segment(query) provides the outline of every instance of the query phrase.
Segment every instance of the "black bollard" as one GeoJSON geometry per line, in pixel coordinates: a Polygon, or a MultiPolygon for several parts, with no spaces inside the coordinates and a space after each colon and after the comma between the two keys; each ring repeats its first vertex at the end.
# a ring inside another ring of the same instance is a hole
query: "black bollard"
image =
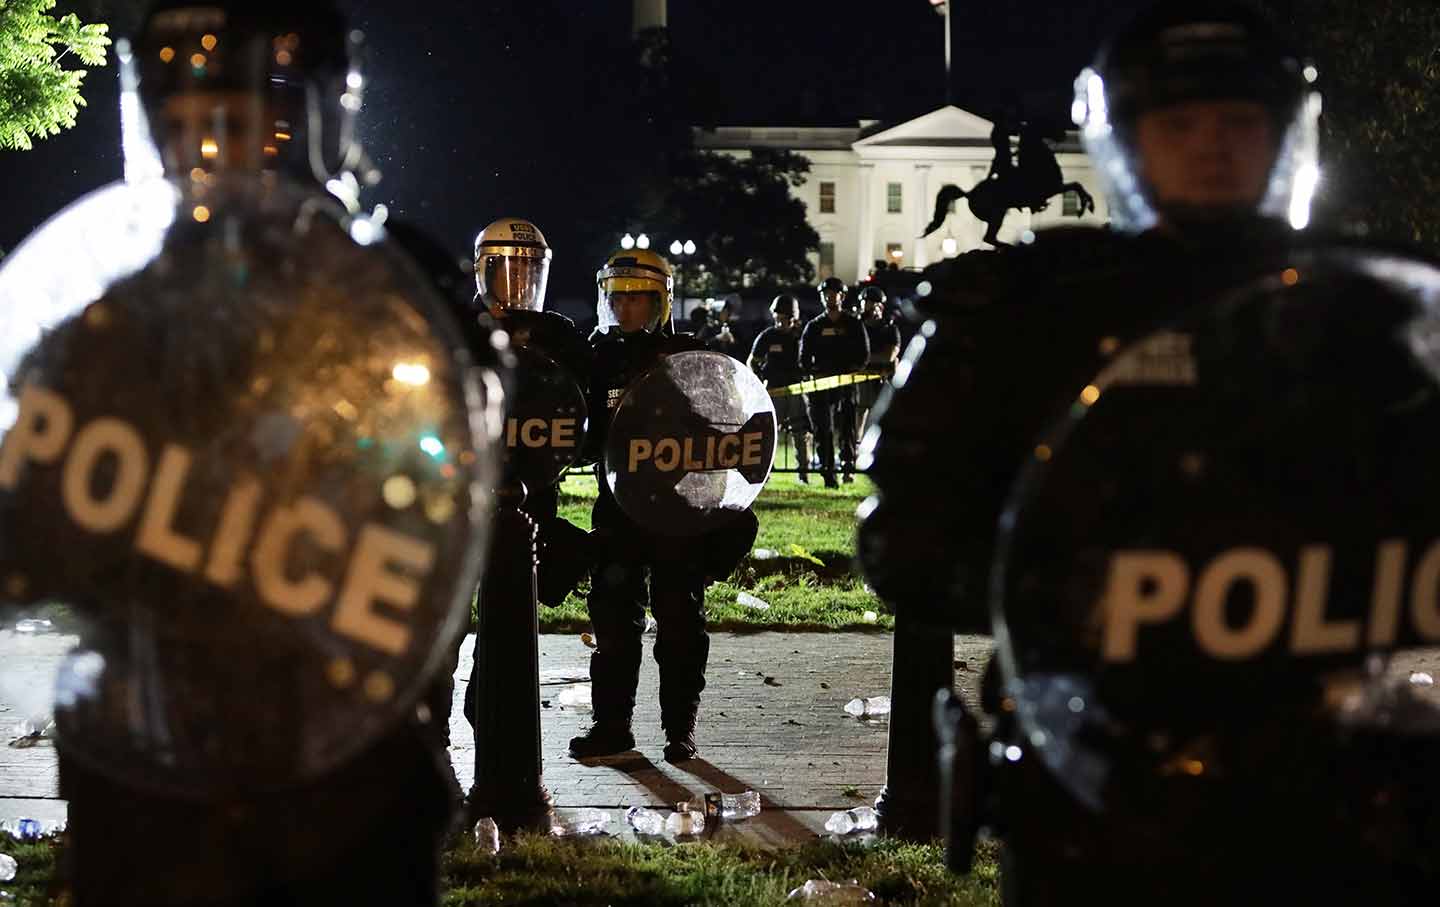
{"type": "Polygon", "coordinates": [[[522,828],[549,829],[553,800],[543,781],[540,728],[536,523],[520,508],[526,498],[523,483],[517,482],[499,492],[486,578],[480,587],[471,689],[475,710],[476,772],[469,799],[469,819],[491,816],[506,833],[522,828]]]}
{"type": "Polygon", "coordinates": [[[890,724],[888,730],[887,781],[875,804],[882,832],[909,840],[924,841],[940,836],[939,774],[936,755],[940,743],[932,720],[936,693],[951,690],[953,683],[953,635],[948,628],[925,624],[903,607],[897,609],[893,647],[890,724]]]}

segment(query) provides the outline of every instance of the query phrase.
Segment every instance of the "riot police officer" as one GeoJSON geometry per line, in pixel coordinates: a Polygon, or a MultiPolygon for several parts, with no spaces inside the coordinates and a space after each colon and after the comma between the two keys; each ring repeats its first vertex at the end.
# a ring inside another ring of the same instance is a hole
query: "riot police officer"
{"type": "Polygon", "coordinates": [[[66,538],[79,524],[52,505],[48,524],[23,515],[46,497],[49,480],[39,462],[5,490],[3,546],[35,591],[82,606],[87,687],[57,701],[63,794],[69,801],[76,904],[431,903],[437,901],[438,846],[450,815],[447,754],[431,723],[417,719],[417,700],[455,640],[483,546],[481,530],[490,442],[471,432],[489,420],[468,406],[479,394],[462,339],[431,282],[367,218],[351,215],[318,191],[315,178],[338,174],[354,160],[353,121],[361,84],[344,21],[328,3],[262,3],[163,3],[151,8],[125,69],[127,179],[76,203],[7,259],[0,285],[7,312],[45,300],[54,319],[17,365],[10,355],[27,343],[24,331],[7,331],[3,385],[42,384],[82,424],[95,412],[126,428],[132,480],[150,450],[174,450],[156,474],[188,536],[169,531],[165,559],[148,559],[130,532],[66,538]],[[407,616],[387,627],[339,630],[319,614],[337,591],[340,549],[377,555],[420,570],[385,593],[407,616]],[[65,246],[88,277],[54,284],[54,251],[65,246]],[[428,464],[409,451],[422,431],[441,446],[428,464]],[[205,540],[223,501],[226,542],[215,548],[205,540]],[[407,402],[423,382],[427,402],[423,425],[407,402]],[[398,453],[383,465],[366,452],[377,447],[398,453]],[[81,576],[84,562],[105,579],[94,586],[81,576]],[[292,543],[302,535],[314,541],[304,555],[292,543]],[[46,550],[63,559],[58,571],[46,566],[46,550]],[[381,492],[390,479],[409,499],[381,492]],[[49,533],[40,549],[22,546],[49,533]]]}
{"type": "MultiPolygon", "coordinates": [[[[820,379],[853,373],[863,368],[869,355],[868,340],[861,319],[843,310],[848,287],[838,278],[828,277],[817,287],[824,311],[805,325],[801,335],[799,353],[801,370],[811,378],[820,379]]],[[[820,389],[806,395],[806,406],[817,446],[826,487],[838,487],[836,476],[837,447],[845,482],[852,482],[856,463],[855,400],[854,387],[849,385],[820,389]]]]}
{"type": "Polygon", "coordinates": [[[705,628],[704,591],[710,580],[728,575],[753,540],[756,527],[752,513],[734,527],[686,539],[676,539],[665,525],[641,525],[622,511],[608,485],[601,459],[611,418],[629,387],[672,353],[704,349],[696,337],[669,333],[673,293],[673,274],[666,259],[648,250],[632,250],[614,254],[597,274],[598,316],[605,333],[598,336],[590,392],[591,431],[585,439],[596,461],[599,490],[592,521],[597,556],[587,603],[598,646],[590,657],[594,726],[570,742],[570,754],[580,759],[623,752],[636,746],[630,722],[635,704],[647,605],[657,622],[654,656],[659,667],[661,721],[666,739],[664,758],[673,764],[696,756],[696,721],[709,650],[709,638],[705,628]]]}
{"type": "Polygon", "coordinates": [[[887,307],[887,295],[881,287],[872,284],[864,287],[859,294],[861,313],[870,351],[865,370],[870,374],[880,376],[880,380],[868,381],[857,386],[856,437],[864,437],[870,413],[879,396],[881,389],[894,373],[895,364],[900,354],[901,336],[899,328],[887,307]]]}
{"type": "MultiPolygon", "coordinates": [[[[747,364],[772,390],[797,383],[803,378],[799,363],[799,302],[792,294],[779,294],[769,308],[775,323],[756,337],[747,364]]],[[[797,479],[808,484],[810,461],[810,427],[802,394],[788,394],[775,399],[776,412],[782,431],[789,433],[797,464],[797,479]]]]}
{"type": "Polygon", "coordinates": [[[942,620],[980,631],[986,626],[982,607],[994,525],[1015,470],[1062,399],[1091,378],[1099,364],[1152,323],[1281,263],[1308,221],[1316,174],[1318,96],[1306,81],[1299,58],[1262,18],[1244,7],[1172,4],[1151,13],[1113,41],[1077,82],[1076,110],[1087,146],[1107,187],[1113,229],[1068,228],[1041,232],[1032,246],[968,254],[926,270],[929,293],[918,306],[932,317],[905,356],[911,367],[905,387],[880,404],[880,435],[867,453],[881,493],[860,535],[860,556],[876,588],[888,599],[950,603],[942,620]],[[958,482],[940,489],[912,482],[913,475],[937,475],[943,464],[958,470],[958,482]],[[954,563],[954,570],[926,575],[917,565],[954,563]],[[1186,31],[1186,23],[1213,21],[1223,27],[1186,31]]]}

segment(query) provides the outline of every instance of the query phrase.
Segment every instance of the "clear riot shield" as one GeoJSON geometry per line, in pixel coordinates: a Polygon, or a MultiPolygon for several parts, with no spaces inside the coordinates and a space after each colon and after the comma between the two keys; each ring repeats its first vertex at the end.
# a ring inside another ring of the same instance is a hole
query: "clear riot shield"
{"type": "Polygon", "coordinates": [[[621,509],[640,526],[663,535],[693,536],[724,525],[754,502],[768,480],[776,445],[775,409],[763,384],[747,367],[727,355],[711,352],[693,351],[671,355],[630,387],[613,414],[605,449],[605,478],[621,509]]]}
{"type": "Polygon", "coordinates": [[[515,362],[503,435],[506,480],[521,480],[530,491],[548,487],[556,482],[580,455],[588,425],[587,410],[583,394],[567,371],[534,347],[513,347],[515,362]]]}
{"type": "Polygon", "coordinates": [[[0,630],[0,676],[24,686],[24,667],[61,661],[52,699],[62,750],[91,769],[140,789],[205,798],[288,787],[321,777],[366,747],[408,713],[464,627],[484,544],[499,422],[497,383],[469,366],[462,339],[424,278],[362,224],[353,225],[326,198],[283,181],[211,177],[181,186],[158,181],[115,185],[84,198],[57,216],[6,259],[0,276],[0,609],[11,616],[43,610],[69,651],[25,658],[32,635],[0,630]]]}
{"type": "Polygon", "coordinates": [[[1348,851],[1347,866],[1368,877],[1379,864],[1434,876],[1437,860],[1402,842],[1435,839],[1437,801],[1432,762],[1440,736],[1439,712],[1412,688],[1386,679],[1385,658],[1401,648],[1440,645],[1440,482],[1432,454],[1440,440],[1440,271],[1431,264],[1349,250],[1297,253],[1290,266],[1147,337],[1119,354],[1077,396],[1052,433],[1038,440],[1001,522],[991,595],[1001,681],[1002,730],[989,746],[992,766],[1032,782],[999,782],[1018,860],[1057,880],[1117,860],[1218,883],[1244,872],[1283,874],[1326,853],[1348,851]],[[1406,789],[1417,810],[1396,809],[1386,791],[1406,789]],[[1068,807],[1041,792],[1061,790],[1068,807]]]}

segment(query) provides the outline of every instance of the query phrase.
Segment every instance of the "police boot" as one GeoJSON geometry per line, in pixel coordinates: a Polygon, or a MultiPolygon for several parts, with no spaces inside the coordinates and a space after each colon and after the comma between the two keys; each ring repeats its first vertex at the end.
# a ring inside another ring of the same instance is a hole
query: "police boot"
{"type": "Polygon", "coordinates": [[[824,486],[827,488],[838,488],[839,484],[837,481],[836,476],[833,470],[828,470],[823,472],[824,486]]]}
{"type": "Polygon", "coordinates": [[[635,741],[629,719],[608,719],[596,721],[584,735],[572,738],[569,743],[569,753],[573,758],[582,759],[609,756],[635,749],[635,741]]]}
{"type": "Polygon", "coordinates": [[[685,719],[665,728],[667,741],[662,755],[667,763],[676,764],[693,758],[699,753],[695,740],[695,716],[693,712],[685,719]]]}
{"type": "Polygon", "coordinates": [[[799,482],[808,484],[809,478],[810,457],[809,453],[808,436],[800,435],[795,438],[795,449],[798,469],[797,478],[799,482]]]}

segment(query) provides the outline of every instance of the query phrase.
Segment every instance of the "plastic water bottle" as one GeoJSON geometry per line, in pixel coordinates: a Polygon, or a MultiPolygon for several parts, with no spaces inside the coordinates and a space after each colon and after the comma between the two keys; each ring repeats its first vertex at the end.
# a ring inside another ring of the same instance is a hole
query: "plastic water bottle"
{"type": "Polygon", "coordinates": [[[39,839],[44,833],[42,824],[38,819],[22,817],[14,820],[7,820],[0,824],[0,832],[8,833],[13,838],[23,841],[39,839]]]}
{"type": "Polygon", "coordinates": [[[722,794],[721,816],[726,819],[743,819],[757,816],[761,811],[760,795],[754,791],[746,791],[739,794],[722,794]]]}
{"type": "Polygon", "coordinates": [[[809,881],[788,893],[787,900],[801,901],[815,905],[832,905],[839,907],[874,903],[876,899],[873,893],[853,880],[841,883],[818,879],[809,881]]]}
{"type": "Polygon", "coordinates": [[[585,836],[605,833],[612,820],[610,813],[594,809],[581,809],[576,811],[566,820],[556,819],[552,824],[552,834],[560,837],[585,836]]]}
{"type": "Polygon", "coordinates": [[[579,684],[564,688],[558,695],[558,701],[561,706],[583,710],[592,708],[592,687],[588,684],[579,684]]]}
{"type": "Polygon", "coordinates": [[[638,835],[659,835],[664,831],[666,823],[665,817],[661,813],[645,807],[636,806],[630,808],[626,814],[626,821],[638,835]]]}
{"type": "Polygon", "coordinates": [[[1409,684],[1419,686],[1433,686],[1435,682],[1433,676],[1426,672],[1413,672],[1409,678],[1409,684]]]}
{"type": "Polygon", "coordinates": [[[771,607],[768,602],[744,591],[740,591],[737,595],[737,603],[743,606],[757,610],[767,610],[771,607]]]}
{"type": "Polygon", "coordinates": [[[479,851],[492,855],[498,853],[500,847],[499,828],[491,817],[484,817],[477,821],[473,830],[474,839],[479,851]]]}
{"type": "Polygon", "coordinates": [[[863,699],[855,698],[848,702],[843,709],[855,718],[889,716],[891,708],[890,696],[875,696],[863,699]]]}
{"type": "Polygon", "coordinates": [[[705,819],[702,812],[691,809],[672,813],[666,820],[665,826],[667,831],[678,836],[697,835],[703,832],[705,827],[705,819]]]}
{"type": "Polygon", "coordinates": [[[647,614],[643,633],[646,635],[652,635],[656,633],[658,629],[658,622],[654,616],[647,614]]]}
{"type": "Polygon", "coordinates": [[[16,876],[18,865],[15,859],[5,854],[0,854],[0,882],[8,882],[13,880],[16,876]]]}
{"type": "Polygon", "coordinates": [[[15,632],[25,634],[39,634],[48,633],[53,630],[53,622],[47,619],[20,619],[15,626],[15,632]]]}
{"type": "Polygon", "coordinates": [[[845,835],[857,832],[875,831],[878,827],[878,816],[873,808],[867,806],[853,808],[847,811],[834,813],[825,824],[826,831],[838,835],[845,835]]]}

